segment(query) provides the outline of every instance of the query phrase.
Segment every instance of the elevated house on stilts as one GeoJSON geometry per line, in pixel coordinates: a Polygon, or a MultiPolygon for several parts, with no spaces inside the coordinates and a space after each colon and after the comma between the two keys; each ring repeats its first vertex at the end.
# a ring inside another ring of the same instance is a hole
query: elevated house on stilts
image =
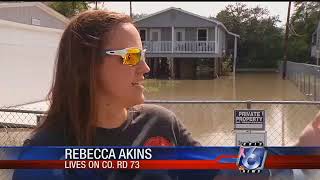
{"type": "Polygon", "coordinates": [[[239,35],[229,32],[223,24],[215,19],[211,19],[183,10],[179,8],[171,7],[135,21],[136,26],[138,27],[143,45],[147,50],[146,57],[146,61],[150,68],[151,69],[148,75],[149,78],[164,79],[213,79],[221,74],[222,56],[231,54],[227,50],[227,37],[234,37],[234,47],[232,51],[232,55],[235,59],[236,51],[236,42],[239,35]]]}

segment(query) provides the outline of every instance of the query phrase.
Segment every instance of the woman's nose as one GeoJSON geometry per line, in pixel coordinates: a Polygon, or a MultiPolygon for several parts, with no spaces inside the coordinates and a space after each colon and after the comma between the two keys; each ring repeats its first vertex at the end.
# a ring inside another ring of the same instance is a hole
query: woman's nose
{"type": "Polygon", "coordinates": [[[141,74],[145,74],[151,71],[150,70],[150,69],[145,60],[141,61],[138,65],[138,73],[141,74]]]}

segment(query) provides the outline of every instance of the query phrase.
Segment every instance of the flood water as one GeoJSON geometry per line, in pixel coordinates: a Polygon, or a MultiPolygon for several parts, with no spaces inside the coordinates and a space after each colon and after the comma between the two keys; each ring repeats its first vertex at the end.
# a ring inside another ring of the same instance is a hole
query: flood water
{"type": "Polygon", "coordinates": [[[282,80],[282,79],[279,73],[237,73],[234,81],[233,76],[223,76],[215,79],[205,80],[160,80],[148,79],[145,83],[146,90],[145,95],[148,100],[158,99],[161,100],[307,100],[306,96],[302,94],[294,84],[288,80],[282,80]]]}
{"type": "MultiPolygon", "coordinates": [[[[145,82],[146,91],[145,95],[147,100],[245,100],[268,101],[304,101],[311,100],[301,92],[290,80],[282,80],[280,73],[237,73],[235,79],[231,76],[223,76],[215,79],[207,80],[156,80],[150,79],[145,82]]],[[[235,145],[235,133],[233,130],[234,126],[233,122],[234,110],[239,109],[247,109],[247,104],[210,103],[212,104],[169,104],[160,104],[173,111],[192,133],[192,135],[204,145],[235,145]]],[[[296,140],[303,129],[314,117],[320,107],[315,105],[297,104],[261,104],[252,104],[250,109],[256,109],[265,110],[266,116],[267,145],[277,146],[292,145],[296,140]]]]}
{"type": "MultiPolygon", "coordinates": [[[[231,76],[224,76],[219,78],[208,80],[160,80],[148,79],[145,83],[146,90],[145,95],[147,100],[238,100],[293,101],[297,100],[302,101],[308,100],[307,96],[301,93],[297,87],[290,80],[282,80],[280,75],[276,73],[237,73],[235,79],[231,76]]],[[[213,146],[231,146],[235,145],[234,119],[234,110],[244,109],[248,109],[247,103],[229,103],[221,102],[206,104],[202,103],[194,104],[196,103],[188,104],[183,103],[177,104],[159,104],[174,112],[187,128],[191,132],[193,137],[202,143],[202,145],[213,146]]],[[[279,146],[290,145],[296,141],[303,128],[312,120],[319,109],[319,105],[298,104],[260,103],[251,105],[251,109],[265,110],[267,141],[267,146],[279,146]]],[[[2,113],[0,120],[4,123],[13,123],[35,125],[37,119],[34,114],[22,114],[2,113]]],[[[21,144],[29,131],[22,130],[11,132],[0,132],[0,134],[3,138],[1,144],[10,145],[17,145],[21,144]]],[[[19,109],[44,111],[48,109],[48,102],[42,102],[16,107],[19,109]]]]}

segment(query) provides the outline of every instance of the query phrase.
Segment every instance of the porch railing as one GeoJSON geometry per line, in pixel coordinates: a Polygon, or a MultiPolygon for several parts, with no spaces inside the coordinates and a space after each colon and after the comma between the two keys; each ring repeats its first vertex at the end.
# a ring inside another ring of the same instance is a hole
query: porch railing
{"type": "Polygon", "coordinates": [[[214,53],[215,51],[215,41],[174,41],[176,42],[168,41],[143,41],[143,47],[147,49],[147,53],[197,53],[214,53]]]}

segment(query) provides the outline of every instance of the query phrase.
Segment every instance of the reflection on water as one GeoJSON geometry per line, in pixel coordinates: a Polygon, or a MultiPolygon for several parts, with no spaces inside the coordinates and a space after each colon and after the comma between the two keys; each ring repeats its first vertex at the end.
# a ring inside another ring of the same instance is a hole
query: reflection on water
{"type": "Polygon", "coordinates": [[[233,76],[226,76],[210,80],[156,80],[152,79],[146,80],[145,84],[146,90],[145,95],[147,99],[174,100],[251,100],[307,100],[305,96],[295,87],[293,83],[288,80],[282,80],[280,74],[276,73],[238,73],[234,82],[233,76]]]}

